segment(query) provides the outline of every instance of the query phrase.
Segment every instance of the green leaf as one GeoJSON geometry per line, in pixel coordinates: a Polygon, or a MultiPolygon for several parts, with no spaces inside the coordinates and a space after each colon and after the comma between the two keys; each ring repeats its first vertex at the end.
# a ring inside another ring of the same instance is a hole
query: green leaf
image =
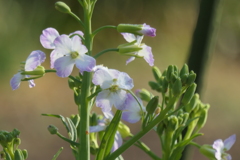
{"type": "Polygon", "coordinates": [[[77,132],[76,127],[70,118],[67,117],[67,119],[70,129],[70,138],[72,141],[76,141],[77,139],[77,132]]]}

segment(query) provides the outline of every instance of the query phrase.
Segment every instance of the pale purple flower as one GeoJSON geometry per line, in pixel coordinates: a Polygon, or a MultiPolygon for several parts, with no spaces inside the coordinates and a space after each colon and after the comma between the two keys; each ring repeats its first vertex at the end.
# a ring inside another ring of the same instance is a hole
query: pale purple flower
{"type": "Polygon", "coordinates": [[[58,37],[57,37],[54,42],[55,46],[55,50],[54,51],[58,58],[56,59],[54,63],[54,67],[57,71],[57,75],[61,77],[68,77],[71,73],[73,69],[74,63],[78,69],[82,72],[84,71],[91,72],[93,68],[96,64],[96,60],[92,57],[86,54],[88,51],[86,47],[81,43],[81,38],[77,36],[70,38],[66,35],[62,35],[58,37]]]}
{"type": "Polygon", "coordinates": [[[123,112],[122,115],[122,119],[130,123],[135,123],[139,121],[142,117],[146,111],[146,108],[144,107],[142,102],[140,98],[138,98],[139,103],[140,101],[141,108],[139,105],[136,100],[132,95],[128,93],[127,98],[124,105],[126,106],[126,108],[123,112]]]}
{"type": "MultiPolygon", "coordinates": [[[[10,81],[10,84],[13,90],[15,90],[19,88],[21,81],[22,80],[31,76],[23,74],[21,74],[25,71],[32,71],[36,69],[39,66],[45,61],[46,57],[45,53],[39,50],[35,51],[32,51],[28,57],[25,63],[24,70],[20,70],[17,74],[16,73],[10,81]]],[[[28,80],[29,84],[30,89],[31,88],[35,86],[35,84],[33,80],[28,80]]]]}
{"type": "MultiPolygon", "coordinates": [[[[98,121],[98,125],[94,126],[91,126],[89,127],[90,133],[95,132],[97,132],[104,131],[110,123],[113,118],[113,116],[112,112],[104,112],[104,118],[99,120],[98,121]]],[[[123,141],[120,133],[117,131],[115,135],[113,147],[112,146],[111,152],[113,152],[119,148],[122,144],[123,141]]]]}
{"type": "MultiPolygon", "coordinates": [[[[60,36],[58,31],[56,29],[49,27],[51,28],[45,28],[47,29],[43,30],[41,35],[40,36],[40,41],[43,47],[47,49],[55,49],[54,39],[55,41],[55,39],[60,36]]],[[[55,60],[59,58],[60,57],[62,56],[58,54],[54,51],[56,50],[53,50],[50,55],[51,64],[51,68],[54,68],[54,64],[55,60]]],[[[82,31],[76,31],[74,32],[69,34],[69,37],[75,35],[73,34],[77,34],[83,37],[83,35],[84,35],[82,31]]]]}
{"type": "Polygon", "coordinates": [[[147,36],[155,37],[156,35],[156,29],[151,27],[149,26],[151,25],[146,25],[148,24],[144,23],[142,29],[143,30],[137,31],[140,33],[147,36]]]}
{"type": "MultiPolygon", "coordinates": [[[[121,33],[126,41],[130,43],[131,42],[136,41],[135,45],[137,45],[137,46],[142,48],[141,50],[134,53],[132,54],[138,56],[143,57],[146,62],[151,66],[155,65],[154,64],[154,60],[151,47],[146,45],[143,43],[141,43],[144,36],[140,36],[129,33],[121,33]]],[[[136,58],[133,56],[129,58],[126,62],[126,64],[127,64],[134,60],[136,58]]]]}
{"type": "Polygon", "coordinates": [[[103,112],[109,112],[114,104],[117,109],[121,110],[125,109],[124,103],[127,97],[127,90],[129,90],[133,88],[133,81],[129,76],[129,75],[123,72],[120,72],[114,69],[109,69],[106,67],[96,71],[93,76],[93,80],[92,81],[95,85],[99,85],[102,89],[102,91],[97,95],[96,100],[96,106],[101,108],[103,112]]]}
{"type": "Polygon", "coordinates": [[[212,146],[214,150],[215,149],[216,150],[215,154],[215,158],[218,160],[231,160],[232,158],[230,154],[226,153],[225,152],[229,150],[230,150],[231,146],[232,147],[236,140],[236,136],[235,134],[233,135],[228,138],[224,140],[224,141],[223,143],[222,139],[219,139],[215,141],[214,142],[212,146]]]}

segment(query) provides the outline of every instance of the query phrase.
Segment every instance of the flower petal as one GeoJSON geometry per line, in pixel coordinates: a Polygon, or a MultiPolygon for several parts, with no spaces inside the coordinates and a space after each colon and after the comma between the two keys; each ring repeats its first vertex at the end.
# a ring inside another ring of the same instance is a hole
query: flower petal
{"type": "Polygon", "coordinates": [[[99,86],[103,89],[106,89],[110,87],[112,83],[113,79],[112,75],[110,74],[108,69],[100,69],[98,70],[94,73],[92,82],[96,85],[101,85],[99,86]]]}
{"type": "Polygon", "coordinates": [[[136,59],[134,58],[136,57],[131,57],[126,61],[126,65],[136,59]]]}
{"type": "Polygon", "coordinates": [[[75,61],[75,60],[72,59],[71,56],[65,56],[60,58],[59,58],[55,61],[54,66],[54,67],[57,71],[57,75],[60,77],[68,77],[71,73],[72,72],[75,61]]]}
{"type": "Polygon", "coordinates": [[[75,59],[76,66],[79,70],[80,68],[81,73],[83,71],[91,72],[95,66],[96,64],[96,60],[92,57],[84,54],[84,55],[81,56],[83,57],[75,59]]]}
{"type": "Polygon", "coordinates": [[[71,36],[74,35],[73,37],[75,37],[77,33],[77,34],[83,37],[84,36],[84,33],[82,31],[75,31],[75,32],[69,34],[70,37],[71,36]],[[74,34],[75,34],[75,35],[74,34]]]}
{"type": "Polygon", "coordinates": [[[151,66],[155,65],[154,64],[154,60],[153,55],[151,49],[152,48],[148,46],[144,44],[144,45],[141,46],[143,49],[138,52],[139,57],[140,56],[143,56],[146,62],[151,66]]]}
{"type": "Polygon", "coordinates": [[[128,33],[121,33],[126,41],[128,42],[132,42],[138,39],[136,37],[134,34],[128,33]]]}
{"type": "Polygon", "coordinates": [[[141,31],[139,32],[142,33],[144,35],[145,35],[153,37],[157,36],[156,35],[156,29],[151,27],[149,26],[151,25],[147,25],[144,23],[141,31]]]}
{"type": "Polygon", "coordinates": [[[72,52],[72,40],[66,35],[60,35],[62,36],[58,36],[54,41],[55,48],[56,54],[60,54],[61,56],[68,55],[72,52]]]}
{"type": "Polygon", "coordinates": [[[235,134],[233,135],[228,138],[224,140],[224,147],[227,151],[232,147],[236,140],[236,135],[235,134]]]}
{"type": "Polygon", "coordinates": [[[49,49],[54,49],[55,47],[54,43],[53,43],[55,39],[56,38],[60,35],[59,34],[57,30],[53,28],[48,28],[44,30],[43,30],[41,35],[40,37],[40,41],[43,47],[49,49]]]}
{"type": "Polygon", "coordinates": [[[35,50],[37,51],[32,51],[28,57],[25,64],[25,70],[28,71],[33,71],[38,66],[45,61],[46,57],[45,53],[39,50],[35,50]]]}
{"type": "Polygon", "coordinates": [[[89,129],[90,133],[95,132],[99,132],[105,130],[107,126],[102,126],[98,125],[96,126],[90,126],[89,129]]]}
{"type": "Polygon", "coordinates": [[[117,131],[115,135],[113,147],[112,146],[111,152],[113,152],[119,148],[122,144],[122,138],[119,132],[117,131]]]}
{"type": "Polygon", "coordinates": [[[10,84],[12,88],[12,90],[15,90],[19,88],[21,82],[22,81],[20,80],[24,78],[23,74],[22,76],[20,72],[19,72],[13,76],[10,81],[10,84]]]}
{"type": "Polygon", "coordinates": [[[120,87],[118,88],[129,90],[133,88],[134,87],[133,83],[133,79],[131,78],[130,77],[127,73],[123,72],[120,72],[118,76],[117,85],[120,87]]]}
{"type": "Polygon", "coordinates": [[[73,36],[71,40],[72,40],[72,49],[70,50],[78,52],[80,55],[84,54],[89,51],[88,50],[86,47],[87,46],[82,45],[81,38],[77,36],[73,36]]]}
{"type": "Polygon", "coordinates": [[[123,90],[119,90],[116,92],[111,93],[111,97],[110,98],[113,103],[116,109],[117,108],[119,110],[124,110],[126,106],[125,107],[124,103],[127,97],[127,92],[123,90]]]}
{"type": "Polygon", "coordinates": [[[113,103],[111,98],[108,97],[111,97],[110,93],[111,95],[110,91],[106,90],[101,91],[97,96],[96,99],[96,106],[101,108],[103,112],[107,112],[111,111],[111,110],[113,103]]]}

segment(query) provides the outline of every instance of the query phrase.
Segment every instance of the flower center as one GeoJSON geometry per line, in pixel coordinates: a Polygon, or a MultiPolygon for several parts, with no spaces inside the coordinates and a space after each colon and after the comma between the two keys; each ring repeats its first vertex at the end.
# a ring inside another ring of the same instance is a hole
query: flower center
{"type": "Polygon", "coordinates": [[[79,55],[79,53],[75,51],[70,53],[72,54],[71,55],[72,59],[76,59],[79,55]]]}
{"type": "Polygon", "coordinates": [[[113,85],[109,88],[110,92],[117,92],[119,89],[118,85],[113,85]]]}

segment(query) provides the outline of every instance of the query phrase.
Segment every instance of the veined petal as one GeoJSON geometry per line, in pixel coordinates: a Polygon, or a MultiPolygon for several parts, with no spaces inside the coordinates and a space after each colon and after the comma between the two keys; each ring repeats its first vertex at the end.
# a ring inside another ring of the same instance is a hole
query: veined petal
{"type": "Polygon", "coordinates": [[[136,57],[131,57],[126,61],[126,65],[136,59],[134,58],[136,57]]]}
{"type": "Polygon", "coordinates": [[[12,90],[15,90],[19,88],[21,81],[21,79],[25,78],[24,77],[19,71],[18,73],[14,75],[10,81],[10,84],[12,88],[12,90]]]}
{"type": "Polygon", "coordinates": [[[119,90],[116,92],[111,93],[111,98],[110,98],[114,105],[118,110],[124,110],[126,106],[125,107],[124,103],[127,97],[127,92],[123,90],[119,90]]]}
{"type": "Polygon", "coordinates": [[[112,146],[111,152],[113,152],[119,148],[122,144],[122,138],[119,132],[117,131],[115,135],[113,147],[112,146]]]}
{"type": "Polygon", "coordinates": [[[139,32],[143,34],[143,35],[152,36],[150,37],[155,37],[156,35],[156,29],[151,27],[149,27],[151,26],[144,23],[141,31],[139,32]]]}
{"type": "Polygon", "coordinates": [[[138,39],[136,37],[134,34],[128,33],[121,33],[126,41],[128,42],[132,42],[138,39]]]}
{"type": "Polygon", "coordinates": [[[151,49],[152,48],[148,46],[144,44],[144,45],[141,46],[143,49],[138,52],[139,57],[140,56],[144,56],[143,57],[147,63],[151,66],[155,65],[154,64],[154,60],[153,55],[151,49]]]}
{"type": "MultiPolygon", "coordinates": [[[[71,35],[77,34],[83,37],[84,35],[85,34],[81,31],[76,31],[74,32],[69,34],[69,36],[73,36],[71,35]]],[[[75,36],[74,35],[74,37],[75,37],[75,36]]]]}
{"type": "Polygon", "coordinates": [[[75,59],[76,66],[79,70],[80,68],[81,73],[83,71],[91,72],[95,66],[96,64],[96,60],[92,57],[87,55],[83,55],[80,57],[75,59]]]}
{"type": "Polygon", "coordinates": [[[36,87],[35,86],[34,80],[28,80],[29,85],[29,89],[30,88],[36,87]]]}
{"type": "Polygon", "coordinates": [[[54,49],[55,47],[54,43],[53,43],[55,39],[56,38],[60,35],[59,34],[57,30],[53,28],[48,28],[44,30],[43,30],[41,35],[40,37],[40,41],[43,47],[47,49],[54,49]]]}
{"type": "Polygon", "coordinates": [[[96,126],[90,126],[89,129],[90,133],[95,132],[99,132],[105,130],[107,126],[104,126],[98,125],[96,126]]]}
{"type": "Polygon", "coordinates": [[[112,99],[109,98],[111,97],[110,93],[111,95],[110,91],[106,90],[101,91],[97,96],[96,99],[96,106],[101,108],[103,112],[107,112],[111,111],[111,110],[113,103],[112,99]]]}
{"type": "Polygon", "coordinates": [[[72,72],[75,61],[75,60],[72,59],[71,56],[65,56],[60,58],[59,58],[55,61],[54,66],[54,67],[57,71],[57,75],[60,77],[68,77],[71,73],[72,72]]]}
{"type": "Polygon", "coordinates": [[[57,59],[63,56],[59,54],[57,54],[55,50],[53,50],[50,55],[50,65],[51,63],[50,67],[53,68],[54,68],[54,64],[56,60],[57,59]]]}
{"type": "Polygon", "coordinates": [[[122,113],[122,119],[130,123],[134,123],[138,122],[141,118],[137,112],[125,111],[122,113]]]}
{"type": "Polygon", "coordinates": [[[134,87],[133,83],[133,79],[131,78],[130,77],[127,73],[123,72],[120,72],[118,76],[117,85],[120,87],[118,88],[129,90],[133,88],[134,87]]]}
{"type": "Polygon", "coordinates": [[[215,140],[212,146],[214,149],[221,152],[223,150],[224,146],[224,144],[222,140],[220,139],[216,140],[215,140]]]}
{"type": "Polygon", "coordinates": [[[82,55],[88,52],[88,48],[87,50],[86,46],[82,45],[81,40],[82,39],[78,36],[73,36],[71,40],[72,40],[72,49],[70,50],[78,52],[81,56],[82,55]]]}
{"type": "Polygon", "coordinates": [[[45,61],[46,57],[45,53],[39,50],[35,50],[37,51],[32,51],[28,57],[25,64],[25,70],[27,71],[31,71],[35,69],[36,69],[37,66],[41,65],[41,63],[43,63],[45,61]]]}
{"type": "Polygon", "coordinates": [[[228,138],[224,140],[224,147],[227,151],[232,147],[236,140],[236,135],[235,134],[233,135],[228,138]]]}
{"type": "Polygon", "coordinates": [[[66,35],[60,35],[62,36],[58,36],[54,41],[55,48],[56,54],[59,54],[63,56],[64,55],[69,55],[72,51],[72,40],[66,35]]]}
{"type": "Polygon", "coordinates": [[[92,82],[96,85],[101,85],[99,86],[103,89],[106,89],[110,87],[112,83],[113,79],[108,69],[100,69],[98,70],[94,73],[92,82]]]}

